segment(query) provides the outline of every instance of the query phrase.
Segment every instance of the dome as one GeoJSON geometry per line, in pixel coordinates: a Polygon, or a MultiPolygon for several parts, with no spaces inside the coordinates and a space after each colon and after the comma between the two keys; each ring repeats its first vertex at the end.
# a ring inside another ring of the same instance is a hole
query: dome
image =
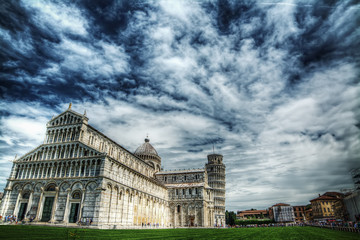
{"type": "Polygon", "coordinates": [[[155,170],[156,171],[160,171],[161,169],[161,159],[154,147],[149,143],[151,141],[147,138],[145,138],[145,142],[140,146],[139,146],[133,154],[142,159],[147,163],[152,166],[155,170]]]}
{"type": "Polygon", "coordinates": [[[150,141],[147,137],[142,145],[138,147],[134,153],[136,155],[140,155],[138,156],[145,155],[153,155],[158,156],[158,154],[154,147],[149,143],[150,141]]]}

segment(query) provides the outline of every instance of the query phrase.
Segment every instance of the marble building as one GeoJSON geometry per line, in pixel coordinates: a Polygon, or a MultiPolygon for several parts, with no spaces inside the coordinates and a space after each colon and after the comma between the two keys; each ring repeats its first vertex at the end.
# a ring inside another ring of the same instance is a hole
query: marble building
{"type": "Polygon", "coordinates": [[[225,166],[223,162],[223,156],[219,154],[208,154],[208,161],[204,168],[197,169],[166,171],[161,170],[161,158],[148,139],[132,153],[88,124],[86,113],[80,114],[72,110],[70,105],[68,109],[48,122],[44,143],[14,161],[10,175],[8,179],[0,209],[0,215],[16,215],[19,220],[33,219],[32,223],[39,223],[71,225],[91,219],[93,227],[102,228],[114,228],[151,226],[168,227],[209,227],[225,225],[225,166]]]}

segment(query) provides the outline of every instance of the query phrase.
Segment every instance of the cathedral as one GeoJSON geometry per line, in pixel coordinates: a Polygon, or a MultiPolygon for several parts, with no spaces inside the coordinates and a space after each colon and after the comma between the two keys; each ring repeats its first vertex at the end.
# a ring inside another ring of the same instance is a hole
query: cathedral
{"type": "Polygon", "coordinates": [[[147,226],[166,227],[212,227],[225,225],[225,166],[223,162],[223,156],[219,154],[209,154],[204,168],[183,170],[162,170],[160,157],[148,138],[133,152],[126,149],[90,125],[86,113],[80,114],[72,110],[70,105],[67,110],[49,121],[46,126],[46,134],[44,143],[19,158],[14,160],[11,172],[7,182],[0,208],[0,216],[15,215],[20,220],[29,221],[33,224],[47,224],[51,225],[60,224],[69,226],[91,221],[91,226],[98,228],[134,228],[147,226]]]}

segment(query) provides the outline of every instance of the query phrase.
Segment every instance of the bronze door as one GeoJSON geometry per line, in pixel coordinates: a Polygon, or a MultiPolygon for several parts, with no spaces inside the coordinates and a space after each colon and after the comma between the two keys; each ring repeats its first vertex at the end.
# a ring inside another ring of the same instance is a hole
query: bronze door
{"type": "Polygon", "coordinates": [[[20,208],[18,214],[18,220],[20,221],[24,219],[26,212],[27,207],[27,203],[21,203],[20,208]]]}
{"type": "Polygon", "coordinates": [[[46,197],[45,200],[44,204],[42,217],[41,221],[44,222],[48,222],[51,218],[52,211],[54,199],[54,197],[46,197]]]}
{"type": "Polygon", "coordinates": [[[78,221],[79,209],[79,205],[81,204],[77,203],[72,203],[71,206],[69,218],[69,223],[75,223],[78,221]]]}

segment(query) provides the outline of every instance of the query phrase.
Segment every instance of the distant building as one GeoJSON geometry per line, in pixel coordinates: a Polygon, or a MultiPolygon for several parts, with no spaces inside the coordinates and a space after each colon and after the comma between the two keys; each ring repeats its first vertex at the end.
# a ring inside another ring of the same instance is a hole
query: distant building
{"type": "Polygon", "coordinates": [[[294,222],[295,218],[294,211],[293,207],[288,204],[283,203],[279,203],[269,208],[269,212],[272,219],[276,222],[282,223],[289,222],[294,222]]]}
{"type": "Polygon", "coordinates": [[[356,191],[351,194],[352,195],[346,196],[343,200],[344,204],[348,214],[348,220],[353,221],[360,221],[360,190],[356,190],[356,191]]]}
{"type": "Polygon", "coordinates": [[[295,222],[298,223],[304,222],[306,219],[306,213],[305,215],[306,206],[293,206],[295,219],[295,222]]]}
{"type": "Polygon", "coordinates": [[[346,209],[347,215],[348,220],[353,221],[360,221],[360,168],[356,168],[358,169],[354,169],[350,172],[354,183],[355,190],[346,195],[343,200],[344,208],[346,209]]]}
{"type": "Polygon", "coordinates": [[[255,219],[269,219],[269,211],[267,210],[247,210],[243,211],[238,211],[236,217],[238,220],[255,219]]]}
{"type": "Polygon", "coordinates": [[[310,200],[313,212],[313,216],[315,221],[324,221],[340,219],[344,220],[345,213],[345,209],[342,200],[344,196],[342,193],[334,192],[327,192],[322,195],[318,194],[320,196],[314,199],[310,200]]]}
{"type": "Polygon", "coordinates": [[[353,169],[351,172],[351,174],[355,187],[356,190],[360,190],[360,168],[356,168],[358,169],[353,169]]]}
{"type": "Polygon", "coordinates": [[[305,214],[306,219],[305,222],[312,222],[313,220],[313,211],[311,207],[311,205],[310,205],[306,207],[305,214]]]}

